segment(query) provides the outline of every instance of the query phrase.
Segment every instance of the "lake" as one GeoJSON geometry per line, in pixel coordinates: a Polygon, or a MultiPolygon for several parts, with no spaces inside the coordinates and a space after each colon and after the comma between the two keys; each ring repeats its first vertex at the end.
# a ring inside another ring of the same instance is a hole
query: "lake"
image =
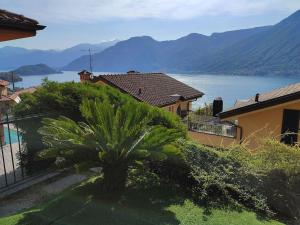
{"type": "MultiPolygon", "coordinates": [[[[193,107],[196,108],[206,103],[212,102],[215,97],[222,97],[224,102],[224,107],[227,108],[231,107],[237,99],[246,99],[258,93],[267,92],[267,91],[294,83],[300,82],[300,76],[288,77],[282,77],[274,76],[272,77],[256,76],[214,75],[190,74],[168,74],[176,79],[189,85],[205,93],[203,97],[193,104],[193,107]]],[[[76,72],[65,71],[63,74],[56,74],[44,76],[22,76],[23,80],[24,81],[16,83],[16,86],[25,88],[40,85],[43,79],[47,76],[49,80],[61,82],[70,81],[79,82],[79,77],[76,72]]],[[[102,72],[96,72],[93,74],[106,74],[102,72]]]]}

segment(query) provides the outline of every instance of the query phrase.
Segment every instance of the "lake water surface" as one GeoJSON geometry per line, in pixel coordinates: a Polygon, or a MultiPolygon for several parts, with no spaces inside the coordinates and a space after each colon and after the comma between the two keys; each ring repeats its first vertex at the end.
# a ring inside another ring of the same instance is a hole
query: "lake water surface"
{"type": "MultiPolygon", "coordinates": [[[[203,97],[194,103],[194,109],[206,103],[212,102],[214,98],[219,96],[223,98],[225,108],[231,107],[237,99],[246,99],[253,96],[257,93],[267,92],[267,91],[294,83],[300,82],[300,76],[288,77],[282,77],[276,76],[270,77],[248,76],[222,75],[182,74],[167,74],[205,93],[203,97]]],[[[16,83],[16,86],[25,88],[28,87],[40,85],[43,79],[46,77],[50,80],[61,82],[70,81],[79,82],[79,77],[76,72],[65,71],[63,74],[57,74],[44,76],[22,76],[23,80],[24,81],[16,83]]],[[[102,72],[96,72],[93,74],[106,74],[102,72]]]]}

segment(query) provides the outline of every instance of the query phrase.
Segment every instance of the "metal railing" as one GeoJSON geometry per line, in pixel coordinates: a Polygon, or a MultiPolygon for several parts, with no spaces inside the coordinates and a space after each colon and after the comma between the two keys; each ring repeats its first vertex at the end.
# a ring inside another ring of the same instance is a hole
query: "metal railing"
{"type": "Polygon", "coordinates": [[[37,124],[37,120],[41,120],[46,114],[36,114],[17,118],[7,114],[1,117],[0,122],[0,190],[9,186],[17,183],[31,176],[35,175],[34,173],[30,172],[29,174],[24,162],[28,163],[28,158],[24,158],[25,153],[28,147],[25,138],[24,140],[24,135],[29,135],[24,133],[24,123],[26,123],[26,126],[33,127],[37,124]]]}
{"type": "Polygon", "coordinates": [[[217,118],[212,116],[202,115],[190,114],[190,115],[187,121],[189,131],[190,130],[191,131],[210,134],[227,137],[235,138],[237,135],[237,129],[236,125],[226,122],[221,121],[217,118]]]}
{"type": "Polygon", "coordinates": [[[198,132],[205,133],[222,136],[227,137],[235,138],[237,135],[237,127],[233,125],[223,124],[217,124],[201,123],[197,123],[189,122],[189,130],[192,131],[198,132]]]}

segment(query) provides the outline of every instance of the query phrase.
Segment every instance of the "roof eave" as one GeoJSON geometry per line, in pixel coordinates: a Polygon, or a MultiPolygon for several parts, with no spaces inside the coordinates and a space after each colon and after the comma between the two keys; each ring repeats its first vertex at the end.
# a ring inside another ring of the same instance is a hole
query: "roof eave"
{"type": "MultiPolygon", "coordinates": [[[[191,97],[187,98],[185,98],[181,101],[193,101],[197,100],[197,99],[202,97],[204,95],[202,92],[201,94],[191,97]]],[[[159,107],[164,107],[172,105],[176,103],[177,102],[179,101],[177,100],[175,100],[173,101],[165,104],[155,105],[159,107]]]]}
{"type": "Polygon", "coordinates": [[[220,119],[223,119],[234,116],[251,112],[261,109],[273,106],[279,104],[300,99],[300,92],[295,92],[297,93],[294,93],[276,98],[261,102],[260,102],[242,107],[240,108],[234,109],[220,113],[219,115],[220,119]]]}
{"type": "Polygon", "coordinates": [[[32,32],[45,29],[46,27],[47,26],[36,24],[38,25],[24,24],[18,24],[10,22],[2,22],[4,21],[0,22],[0,27],[3,27],[7,29],[15,29],[25,31],[30,31],[32,32]]]}

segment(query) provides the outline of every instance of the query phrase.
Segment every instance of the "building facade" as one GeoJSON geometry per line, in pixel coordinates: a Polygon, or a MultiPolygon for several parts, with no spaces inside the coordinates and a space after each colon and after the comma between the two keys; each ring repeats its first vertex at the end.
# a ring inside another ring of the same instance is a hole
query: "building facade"
{"type": "Polygon", "coordinates": [[[260,145],[264,139],[269,138],[275,139],[289,145],[294,145],[300,142],[299,130],[300,108],[300,83],[296,83],[282,88],[276,89],[267,93],[258,94],[247,100],[241,101],[237,101],[234,107],[218,114],[218,119],[219,121],[217,125],[222,125],[221,129],[232,129],[236,130],[230,135],[225,135],[206,132],[190,132],[190,136],[191,136],[200,143],[212,146],[225,148],[233,144],[245,143],[250,149],[255,149],[260,146],[260,145]],[[223,123],[232,124],[230,126],[223,123]]]}

